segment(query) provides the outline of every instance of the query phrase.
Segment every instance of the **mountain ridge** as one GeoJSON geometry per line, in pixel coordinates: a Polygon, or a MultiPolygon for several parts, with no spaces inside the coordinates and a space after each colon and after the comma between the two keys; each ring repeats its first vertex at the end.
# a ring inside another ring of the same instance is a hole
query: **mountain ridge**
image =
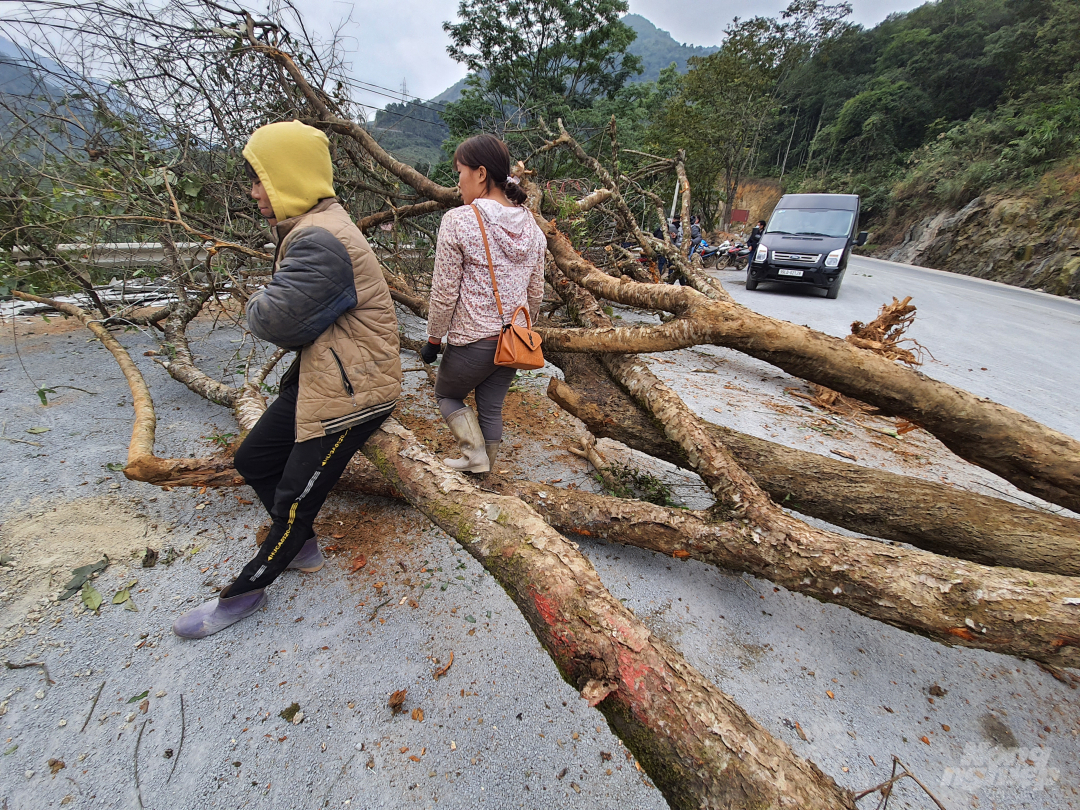
{"type": "MultiPolygon", "coordinates": [[[[441,126],[441,138],[435,134],[427,111],[431,107],[459,101],[466,86],[468,76],[459,80],[437,95],[423,102],[418,99],[404,104],[388,104],[386,108],[376,112],[373,129],[385,131],[384,145],[402,159],[412,163],[423,162],[433,166],[441,157],[441,143],[449,133],[449,129],[441,126]]],[[[659,28],[642,15],[632,13],[624,16],[621,21],[634,30],[637,36],[627,52],[642,59],[642,73],[628,80],[628,84],[656,81],[663,69],[674,63],[679,73],[686,73],[690,57],[704,57],[719,50],[719,46],[700,46],[677,42],[668,31],[659,28]]]]}

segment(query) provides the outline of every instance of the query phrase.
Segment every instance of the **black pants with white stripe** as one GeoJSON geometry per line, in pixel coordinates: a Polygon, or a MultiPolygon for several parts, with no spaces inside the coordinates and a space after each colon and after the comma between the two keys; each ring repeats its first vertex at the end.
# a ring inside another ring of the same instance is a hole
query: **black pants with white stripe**
{"type": "Polygon", "coordinates": [[[281,574],[307,541],[315,534],[313,524],[329,492],[339,479],[353,455],[386,419],[384,415],[336,433],[301,442],[295,442],[295,422],[298,385],[292,384],[282,389],[279,396],[267,409],[236,452],[234,462],[237,470],[254,490],[272,519],[271,531],[257,553],[229,588],[228,595],[233,596],[268,586],[281,574]]]}

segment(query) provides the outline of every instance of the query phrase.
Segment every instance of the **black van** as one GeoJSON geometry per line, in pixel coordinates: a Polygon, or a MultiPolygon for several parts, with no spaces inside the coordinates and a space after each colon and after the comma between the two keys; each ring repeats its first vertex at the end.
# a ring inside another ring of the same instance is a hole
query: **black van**
{"type": "Polygon", "coordinates": [[[746,290],[755,290],[761,281],[801,284],[826,289],[826,298],[833,299],[837,297],[847,265],[851,245],[864,245],[869,234],[857,231],[861,201],[858,195],[834,194],[789,194],[782,197],[773,212],[747,270],[746,290]]]}

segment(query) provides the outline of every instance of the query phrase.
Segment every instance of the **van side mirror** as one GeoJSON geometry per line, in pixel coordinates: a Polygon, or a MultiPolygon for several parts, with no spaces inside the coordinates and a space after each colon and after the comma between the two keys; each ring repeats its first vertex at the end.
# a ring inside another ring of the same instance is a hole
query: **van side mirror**
{"type": "Polygon", "coordinates": [[[868,232],[862,230],[858,235],[856,242],[855,241],[856,246],[863,246],[868,240],[868,232]]]}

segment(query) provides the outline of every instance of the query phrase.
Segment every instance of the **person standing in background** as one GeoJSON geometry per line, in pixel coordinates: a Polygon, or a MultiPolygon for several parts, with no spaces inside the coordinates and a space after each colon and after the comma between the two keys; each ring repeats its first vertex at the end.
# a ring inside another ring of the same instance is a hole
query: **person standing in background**
{"type": "Polygon", "coordinates": [[[444,214],[439,230],[429,304],[428,339],[420,354],[425,363],[433,363],[444,337],[446,342],[434,389],[440,410],[458,444],[462,457],[443,460],[452,469],[481,474],[493,468],[503,434],[502,406],[517,370],[494,365],[495,349],[505,323],[496,302],[490,274],[494,273],[506,319],[519,306],[525,306],[535,322],[543,298],[546,239],[530,211],[522,207],[527,195],[510,172],[510,155],[505,143],[490,134],[472,136],[457,147],[453,160],[464,205],[444,214]],[[476,413],[464,401],[470,392],[475,392],[476,413]]]}

